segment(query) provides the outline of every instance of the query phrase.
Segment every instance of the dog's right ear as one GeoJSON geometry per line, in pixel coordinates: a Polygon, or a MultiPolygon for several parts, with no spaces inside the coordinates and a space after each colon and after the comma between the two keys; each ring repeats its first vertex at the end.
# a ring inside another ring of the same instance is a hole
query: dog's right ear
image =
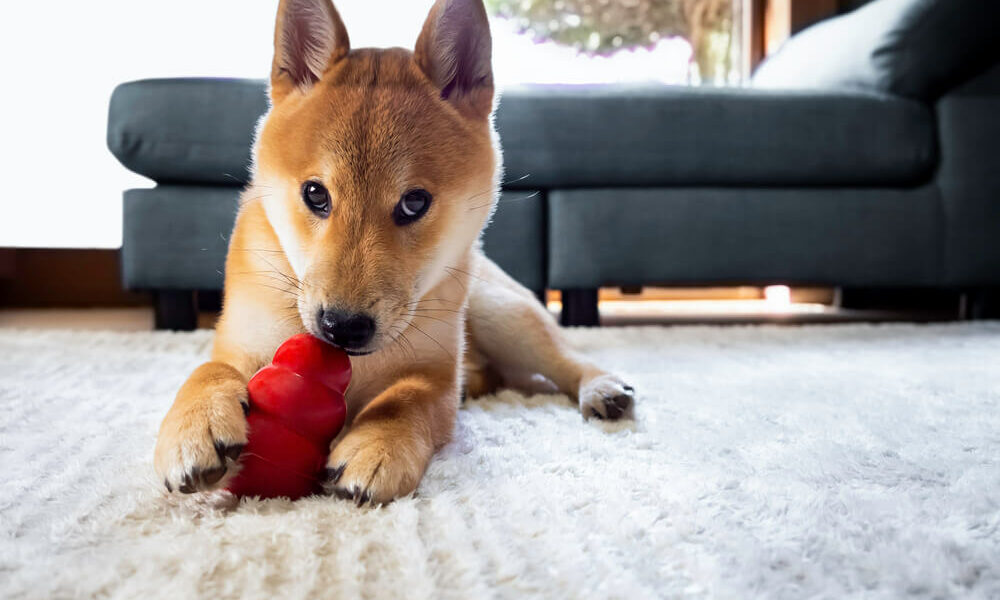
{"type": "Polygon", "coordinates": [[[273,102],[277,102],[294,91],[307,91],[322,77],[329,67],[349,53],[350,45],[346,29],[336,9],[330,0],[281,0],[279,4],[274,41],[274,56],[271,75],[271,97],[273,102]]]}
{"type": "Polygon", "coordinates": [[[489,23],[483,0],[436,0],[419,36],[414,53],[416,63],[438,88],[443,99],[450,102],[461,110],[467,110],[477,117],[487,117],[492,109],[494,87],[491,62],[492,42],[489,23]]]}

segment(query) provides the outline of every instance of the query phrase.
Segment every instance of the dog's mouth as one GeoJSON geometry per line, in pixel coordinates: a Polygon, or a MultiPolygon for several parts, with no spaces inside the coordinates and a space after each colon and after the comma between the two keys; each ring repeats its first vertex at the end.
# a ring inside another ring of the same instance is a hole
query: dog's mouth
{"type": "MultiPolygon", "coordinates": [[[[350,356],[366,356],[374,353],[377,349],[363,350],[354,350],[337,346],[347,354],[350,356]]],[[[330,344],[335,346],[337,344],[330,344]]]]}
{"type": "Polygon", "coordinates": [[[356,357],[369,355],[374,353],[380,348],[377,346],[351,347],[337,342],[324,335],[320,332],[319,334],[313,333],[313,335],[325,343],[341,350],[349,356],[356,357]]]}

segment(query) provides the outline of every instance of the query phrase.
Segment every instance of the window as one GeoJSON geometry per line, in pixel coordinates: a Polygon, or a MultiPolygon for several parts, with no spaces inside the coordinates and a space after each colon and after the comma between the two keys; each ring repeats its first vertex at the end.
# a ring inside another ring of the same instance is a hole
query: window
{"type": "MultiPolygon", "coordinates": [[[[121,191],[129,187],[152,187],[152,182],[126,171],[108,152],[105,145],[108,100],[115,84],[138,78],[191,76],[266,77],[269,72],[276,1],[216,0],[105,0],[97,4],[65,0],[56,2],[15,2],[6,7],[0,52],[23,59],[10,61],[5,76],[20,92],[7,95],[0,120],[6,146],[14,151],[4,196],[0,199],[0,246],[116,248],[121,242],[121,191]]],[[[722,84],[738,82],[740,0],[486,0],[493,19],[495,72],[499,86],[523,82],[568,83],[646,81],[680,84],[722,84]]],[[[335,0],[355,46],[413,46],[433,0],[335,0]]]]}
{"type": "Polygon", "coordinates": [[[659,81],[664,83],[722,85],[740,83],[741,49],[739,28],[742,0],[485,0],[488,9],[494,17],[494,33],[498,78],[503,82],[529,81],[558,83],[640,81],[659,81]]]}

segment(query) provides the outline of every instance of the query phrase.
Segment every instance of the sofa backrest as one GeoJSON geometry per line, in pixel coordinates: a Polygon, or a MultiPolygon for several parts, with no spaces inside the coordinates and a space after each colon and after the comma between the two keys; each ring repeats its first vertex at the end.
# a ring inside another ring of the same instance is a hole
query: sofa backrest
{"type": "MultiPolygon", "coordinates": [[[[757,90],[616,85],[612,86],[519,86],[505,89],[495,118],[504,153],[504,188],[529,190],[584,187],[702,185],[901,185],[929,179],[936,161],[934,115],[924,103],[877,94],[849,92],[779,93],[757,90]]],[[[108,147],[125,166],[160,183],[186,183],[236,186],[247,182],[254,126],[268,107],[264,82],[248,80],[182,79],[141,81],[119,85],[112,98],[108,132],[108,147]]]]}
{"type": "Polygon", "coordinates": [[[1000,55],[1000,3],[996,0],[875,0],[850,13],[815,25],[793,37],[774,55],[765,61],[753,78],[753,86],[768,88],[844,89],[853,88],[894,94],[925,100],[935,99],[957,84],[995,62],[1000,55]]]}

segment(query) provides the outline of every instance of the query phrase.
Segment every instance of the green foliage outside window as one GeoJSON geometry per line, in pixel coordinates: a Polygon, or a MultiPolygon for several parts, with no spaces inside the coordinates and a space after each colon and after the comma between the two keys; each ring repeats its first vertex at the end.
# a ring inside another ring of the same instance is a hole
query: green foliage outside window
{"type": "Polygon", "coordinates": [[[692,61],[703,83],[724,83],[733,69],[734,4],[740,0],[485,0],[489,12],[512,21],[520,32],[533,36],[538,41],[553,41],[573,47],[587,54],[608,55],[622,49],[654,46],[662,38],[679,36],[689,40],[693,50],[692,61]]]}

